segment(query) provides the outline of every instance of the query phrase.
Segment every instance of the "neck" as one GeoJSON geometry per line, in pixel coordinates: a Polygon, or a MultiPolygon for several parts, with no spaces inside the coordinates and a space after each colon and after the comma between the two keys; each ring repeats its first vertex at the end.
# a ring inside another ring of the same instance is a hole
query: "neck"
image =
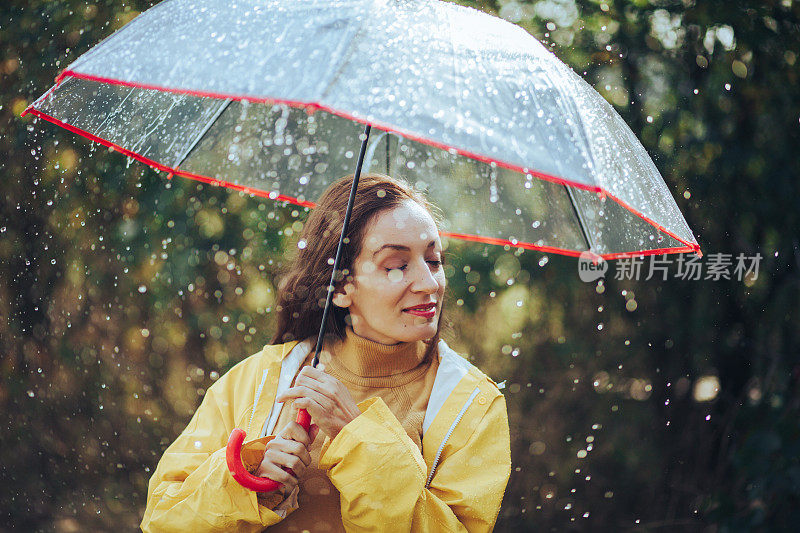
{"type": "Polygon", "coordinates": [[[360,339],[366,341],[384,346],[396,346],[402,344],[409,344],[402,341],[395,341],[387,337],[383,340],[379,340],[373,339],[366,335],[361,334],[355,331],[355,328],[351,326],[347,326],[347,330],[354,335],[360,339]]]}
{"type": "Polygon", "coordinates": [[[335,342],[332,348],[330,363],[334,374],[345,381],[365,386],[380,386],[395,385],[410,381],[427,368],[428,361],[424,361],[428,345],[421,341],[403,342],[389,345],[376,342],[358,335],[348,326],[345,339],[335,342]]]}

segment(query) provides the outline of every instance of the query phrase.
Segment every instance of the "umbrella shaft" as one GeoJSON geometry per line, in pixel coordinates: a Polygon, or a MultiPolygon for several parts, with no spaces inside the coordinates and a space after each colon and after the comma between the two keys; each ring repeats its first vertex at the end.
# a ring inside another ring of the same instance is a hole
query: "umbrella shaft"
{"type": "Polygon", "coordinates": [[[318,337],[312,366],[316,367],[319,360],[319,355],[322,347],[326,324],[332,301],[333,292],[335,287],[336,275],[338,271],[342,252],[351,214],[368,142],[371,127],[368,123],[365,128],[357,163],[343,223],[343,227],[337,247],[331,279],[327,289],[326,303],[324,309],[318,337]]]}

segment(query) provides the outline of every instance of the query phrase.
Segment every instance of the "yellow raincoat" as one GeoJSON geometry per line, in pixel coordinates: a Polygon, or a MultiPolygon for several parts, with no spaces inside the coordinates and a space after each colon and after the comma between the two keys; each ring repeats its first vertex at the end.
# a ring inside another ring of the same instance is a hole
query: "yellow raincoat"
{"type": "MultiPolygon", "coordinates": [[[[510,472],[510,443],[505,399],[493,382],[440,340],[439,366],[423,424],[422,453],[381,398],[370,398],[358,404],[362,414],[345,426],[333,440],[327,438],[320,453],[319,468],[325,470],[340,494],[342,523],[347,531],[490,531],[494,526],[510,472]]],[[[310,341],[266,346],[258,353],[239,363],[212,385],[185,430],[165,451],[149,483],[147,505],[141,526],[144,531],[261,531],[283,519],[271,509],[282,499],[276,492],[272,501],[257,500],[257,494],[239,485],[228,471],[225,454],[228,436],[235,427],[246,429],[248,439],[242,449],[244,465],[253,470],[262,460],[264,448],[272,433],[281,407],[273,401],[279,392],[288,389],[312,346],[310,341]]]]}

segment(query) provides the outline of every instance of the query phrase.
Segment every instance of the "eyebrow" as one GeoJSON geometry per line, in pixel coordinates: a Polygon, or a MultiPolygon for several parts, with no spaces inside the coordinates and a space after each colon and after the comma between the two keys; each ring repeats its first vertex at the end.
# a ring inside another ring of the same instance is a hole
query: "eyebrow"
{"type": "MultiPolygon", "coordinates": [[[[409,252],[411,250],[408,246],[396,244],[385,244],[374,252],[372,258],[373,256],[373,260],[377,254],[385,249],[392,249],[400,251],[405,251],[409,252]]],[[[435,245],[435,241],[430,241],[427,246],[427,248],[431,248],[435,245]]]]}

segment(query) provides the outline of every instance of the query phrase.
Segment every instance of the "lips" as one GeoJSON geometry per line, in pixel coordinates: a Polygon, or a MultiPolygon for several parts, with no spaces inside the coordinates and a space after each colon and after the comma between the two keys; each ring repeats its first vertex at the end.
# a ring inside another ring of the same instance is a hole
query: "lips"
{"type": "Polygon", "coordinates": [[[404,309],[404,311],[410,311],[414,310],[423,311],[429,310],[435,307],[437,303],[433,302],[432,303],[422,304],[417,306],[411,307],[404,309]]]}
{"type": "Polygon", "coordinates": [[[436,302],[432,303],[424,304],[404,309],[404,311],[410,314],[428,319],[434,318],[436,311],[436,302]]]}

